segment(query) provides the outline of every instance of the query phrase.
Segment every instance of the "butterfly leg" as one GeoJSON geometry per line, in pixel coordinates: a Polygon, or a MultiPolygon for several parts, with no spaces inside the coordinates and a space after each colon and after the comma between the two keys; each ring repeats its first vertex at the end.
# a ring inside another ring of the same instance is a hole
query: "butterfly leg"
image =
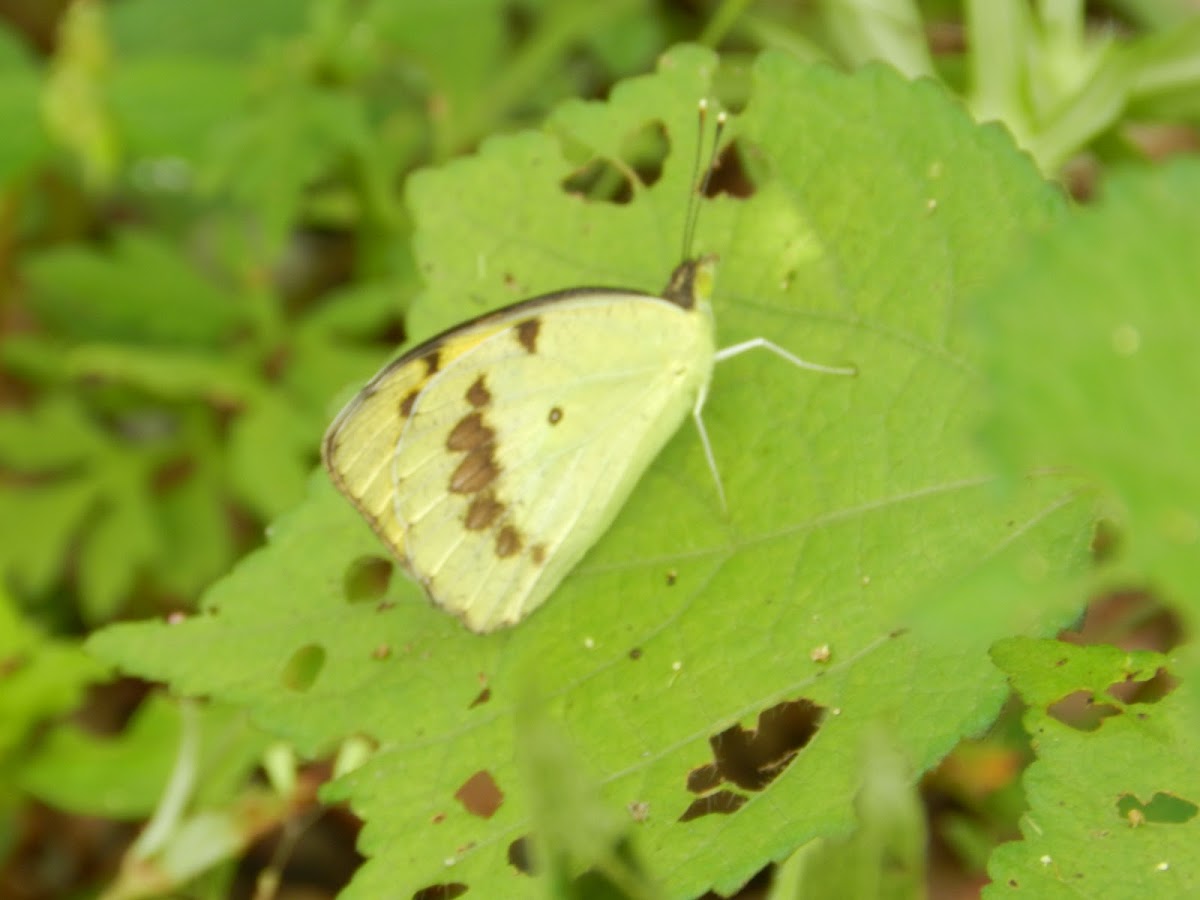
{"type": "MultiPolygon", "coordinates": [[[[764,349],[773,353],[798,367],[828,374],[847,375],[856,375],[858,370],[856,366],[838,367],[813,363],[796,356],[768,339],[762,337],[758,337],[718,350],[715,355],[715,362],[721,362],[751,350],[764,349]]],[[[708,435],[702,419],[702,411],[706,401],[709,385],[705,382],[699,393],[693,409],[692,415],[703,446],[707,462],[714,479],[722,509],[727,511],[727,504],[723,484],[708,435]]]]}
{"type": "Polygon", "coordinates": [[[798,367],[828,374],[849,375],[856,375],[858,370],[856,366],[841,367],[824,365],[808,361],[796,356],[768,339],[762,337],[758,337],[718,350],[715,355],[715,361],[720,362],[751,350],[764,349],[769,351],[798,367]]]}
{"type": "Polygon", "coordinates": [[[707,381],[701,388],[693,409],[692,414],[705,454],[707,462],[715,483],[722,510],[727,510],[726,498],[721,477],[716,463],[715,456],[702,417],[702,411],[706,401],[709,386],[707,381]]]}

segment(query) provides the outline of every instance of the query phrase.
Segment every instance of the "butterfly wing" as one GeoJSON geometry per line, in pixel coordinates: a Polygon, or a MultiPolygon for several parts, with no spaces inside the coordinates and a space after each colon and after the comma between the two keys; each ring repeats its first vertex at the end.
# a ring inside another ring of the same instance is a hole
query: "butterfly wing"
{"type": "Polygon", "coordinates": [[[437,603],[460,617],[474,631],[489,631],[518,622],[542,603],[610,524],[641,475],[690,410],[711,372],[714,352],[711,317],[706,308],[686,308],[661,298],[631,292],[589,289],[529,301],[459,328],[410,352],[378,375],[332,426],[325,445],[326,461],[336,480],[437,603]]]}

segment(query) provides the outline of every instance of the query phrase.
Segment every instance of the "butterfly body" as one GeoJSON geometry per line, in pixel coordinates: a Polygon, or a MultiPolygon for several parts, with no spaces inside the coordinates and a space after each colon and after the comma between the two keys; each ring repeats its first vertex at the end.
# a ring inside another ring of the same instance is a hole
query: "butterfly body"
{"type": "Polygon", "coordinates": [[[680,264],[662,295],[604,288],[575,289],[535,298],[464,323],[410,350],[382,370],[339,415],[326,434],[322,455],[336,485],[353,503],[436,604],[459,616],[473,631],[486,632],[517,623],[543,602],[610,525],[646,468],[705,394],[717,354],[709,296],[714,262],[705,258],[680,264]]]}

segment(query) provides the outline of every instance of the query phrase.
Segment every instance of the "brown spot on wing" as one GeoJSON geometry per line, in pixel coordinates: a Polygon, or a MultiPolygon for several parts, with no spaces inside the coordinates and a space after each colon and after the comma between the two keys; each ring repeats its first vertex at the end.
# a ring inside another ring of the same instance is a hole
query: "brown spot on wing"
{"type": "Polygon", "coordinates": [[[546,546],[540,543],[533,546],[530,551],[530,556],[532,560],[536,565],[540,565],[544,563],[546,556],[546,546]]]}
{"type": "Polygon", "coordinates": [[[521,548],[521,539],[519,534],[513,526],[509,525],[501,529],[497,536],[495,550],[497,556],[501,558],[508,558],[519,552],[521,548]]]}
{"type": "Polygon", "coordinates": [[[540,328],[540,320],[536,318],[532,318],[521,322],[517,327],[517,337],[520,344],[531,354],[536,352],[536,344],[540,328]]]}
{"type": "Polygon", "coordinates": [[[548,415],[548,420],[551,425],[556,425],[563,419],[563,410],[559,407],[555,406],[550,411],[548,415]]]}
{"type": "Polygon", "coordinates": [[[467,391],[465,395],[466,399],[473,407],[478,408],[486,406],[491,400],[491,395],[486,386],[485,377],[481,374],[467,391]]]}
{"type": "Polygon", "coordinates": [[[420,388],[416,388],[409,392],[402,401],[399,407],[399,412],[402,417],[407,418],[411,416],[415,403],[420,394],[420,388]]]}
{"type": "Polygon", "coordinates": [[[438,372],[441,364],[440,351],[435,349],[421,359],[426,367],[426,376],[427,378],[438,372]]]}
{"type": "Polygon", "coordinates": [[[464,522],[466,529],[474,531],[482,531],[490,527],[493,523],[504,511],[505,505],[496,500],[490,492],[474,498],[469,505],[464,522]]]}
{"type": "Polygon", "coordinates": [[[476,412],[466,416],[453,428],[447,439],[446,446],[453,451],[472,451],[489,446],[493,443],[495,432],[484,424],[482,415],[476,412]]]}
{"type": "Polygon", "coordinates": [[[450,488],[452,492],[466,494],[478,493],[494,481],[499,476],[499,469],[491,451],[491,447],[485,445],[469,452],[453,473],[450,480],[450,488]]]}

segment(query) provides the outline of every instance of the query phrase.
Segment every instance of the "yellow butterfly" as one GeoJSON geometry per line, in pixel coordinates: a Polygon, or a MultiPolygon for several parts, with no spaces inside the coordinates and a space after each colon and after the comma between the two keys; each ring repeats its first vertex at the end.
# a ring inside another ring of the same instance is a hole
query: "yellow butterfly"
{"type": "MultiPolygon", "coordinates": [[[[488,632],[518,623],[544,602],[612,522],[647,467],[690,412],[694,419],[723,504],[724,494],[700,415],[715,363],[751,349],[765,348],[801,367],[846,375],[855,370],[811,364],[760,338],[717,351],[710,300],[716,258],[685,259],[674,271],[661,295],[610,288],[574,288],[529,299],[456,326],[410,350],[380,371],[334,420],[323,441],[323,460],[333,480],[436,604],[456,615],[474,632],[488,632]]],[[[719,144],[723,115],[718,120],[714,148],[719,144]]]]}

